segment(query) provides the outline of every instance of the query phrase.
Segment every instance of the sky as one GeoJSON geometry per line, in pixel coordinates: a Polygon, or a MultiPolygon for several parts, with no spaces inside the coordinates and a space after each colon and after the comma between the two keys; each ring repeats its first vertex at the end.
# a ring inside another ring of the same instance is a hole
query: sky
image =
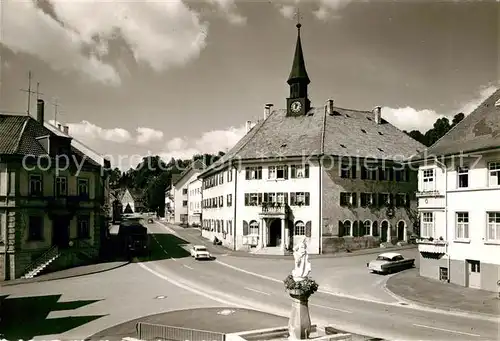
{"type": "MultiPolygon", "coordinates": [[[[46,120],[53,120],[57,102],[57,121],[69,126],[70,134],[101,153],[110,156],[112,163],[123,169],[136,165],[143,155],[160,155],[165,158],[190,158],[194,153],[228,151],[245,133],[245,121],[262,119],[265,103],[273,103],[275,108],[284,108],[289,90],[286,83],[291,67],[297,32],[295,27],[298,9],[302,24],[301,35],[306,65],[311,82],[309,93],[313,106],[322,106],[330,98],[338,107],[366,110],[382,105],[382,116],[401,129],[427,131],[438,117],[470,112],[500,85],[500,5],[498,1],[469,2],[341,0],[277,1],[251,0],[177,0],[137,1],[47,0],[31,1],[2,0],[0,7],[0,112],[26,114],[28,93],[19,90],[28,88],[28,71],[32,72],[33,90],[39,82],[40,97],[46,101],[46,120]]],[[[31,112],[35,116],[35,98],[33,94],[31,112]]]]}

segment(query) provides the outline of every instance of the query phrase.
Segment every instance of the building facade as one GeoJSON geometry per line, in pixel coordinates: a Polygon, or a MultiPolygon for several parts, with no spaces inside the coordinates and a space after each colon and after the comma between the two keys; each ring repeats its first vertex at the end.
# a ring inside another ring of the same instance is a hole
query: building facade
{"type": "Polygon", "coordinates": [[[201,218],[202,212],[201,208],[202,192],[202,182],[199,178],[194,178],[188,185],[188,225],[194,227],[201,227],[201,218]]]}
{"type": "Polygon", "coordinates": [[[253,126],[247,123],[247,134],[221,159],[206,169],[200,176],[203,181],[203,206],[202,236],[211,239],[218,238],[226,247],[260,253],[287,253],[301,240],[306,238],[309,253],[315,254],[379,246],[381,242],[393,244],[405,240],[412,232],[417,218],[415,192],[417,188],[417,174],[396,161],[419,153],[425,147],[382,119],[381,107],[377,107],[372,111],[361,111],[336,107],[331,99],[324,106],[312,108],[308,96],[309,77],[306,72],[300,37],[300,23],[295,54],[289,79],[290,97],[286,99],[286,109],[273,110],[271,103],[265,106],[263,119],[253,126]]]}
{"type": "Polygon", "coordinates": [[[188,202],[189,195],[188,194],[188,187],[190,183],[196,180],[201,170],[205,167],[203,163],[199,160],[191,162],[191,165],[172,181],[172,192],[174,204],[174,223],[176,224],[187,225],[189,221],[188,202]]]}
{"type": "Polygon", "coordinates": [[[170,223],[174,223],[174,203],[172,191],[172,186],[168,186],[165,192],[165,220],[170,223]]]}
{"type": "Polygon", "coordinates": [[[500,199],[500,153],[498,149],[500,142],[497,136],[500,117],[500,91],[497,91],[474,111],[427,151],[424,158],[420,161],[418,201],[421,222],[420,227],[422,239],[418,241],[420,257],[420,275],[469,287],[493,291],[500,290],[499,282],[500,278],[500,199]]]}
{"type": "Polygon", "coordinates": [[[14,279],[26,275],[30,276],[38,269],[54,270],[64,267],[74,266],[97,259],[99,255],[99,248],[105,237],[106,228],[108,184],[103,167],[108,165],[100,164],[76,147],[67,130],[59,134],[52,131],[44,126],[44,101],[38,100],[37,120],[27,116],[0,115],[0,280],[14,279]]]}

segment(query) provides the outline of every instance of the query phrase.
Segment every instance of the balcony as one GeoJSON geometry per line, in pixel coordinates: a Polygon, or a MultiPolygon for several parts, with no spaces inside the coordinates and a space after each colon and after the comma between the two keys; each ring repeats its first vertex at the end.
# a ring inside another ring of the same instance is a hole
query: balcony
{"type": "Polygon", "coordinates": [[[419,253],[435,254],[442,255],[446,254],[446,248],[449,242],[442,240],[418,239],[417,241],[419,253]]]}
{"type": "Polygon", "coordinates": [[[273,203],[262,203],[261,210],[262,211],[258,214],[261,218],[270,217],[282,217],[286,216],[289,212],[289,208],[287,204],[281,203],[277,203],[271,202],[273,203]]]}
{"type": "Polygon", "coordinates": [[[417,198],[436,197],[444,197],[444,194],[441,194],[440,191],[436,190],[424,190],[426,191],[422,191],[416,192],[416,196],[417,198]]]}

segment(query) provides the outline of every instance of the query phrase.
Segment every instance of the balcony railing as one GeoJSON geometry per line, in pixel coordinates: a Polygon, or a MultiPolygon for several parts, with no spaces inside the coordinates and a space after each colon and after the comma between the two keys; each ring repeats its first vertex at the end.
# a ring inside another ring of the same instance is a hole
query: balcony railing
{"type": "Polygon", "coordinates": [[[418,248],[419,252],[424,253],[445,254],[446,254],[446,248],[448,244],[448,242],[444,240],[436,239],[432,240],[428,239],[419,239],[417,240],[418,248]]]}
{"type": "Polygon", "coordinates": [[[439,197],[444,195],[439,192],[441,191],[435,190],[426,190],[422,191],[416,192],[416,196],[417,198],[430,197],[439,197]]]}
{"type": "Polygon", "coordinates": [[[289,208],[287,204],[283,203],[262,203],[261,208],[261,215],[284,215],[288,214],[289,210],[289,208]]]}

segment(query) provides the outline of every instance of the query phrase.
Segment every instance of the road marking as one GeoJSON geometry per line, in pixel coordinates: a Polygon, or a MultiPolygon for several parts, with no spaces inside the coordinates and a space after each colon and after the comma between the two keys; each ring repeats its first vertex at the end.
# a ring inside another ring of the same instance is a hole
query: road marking
{"type": "Polygon", "coordinates": [[[189,269],[193,270],[195,269],[189,266],[184,264],[183,266],[189,269]]]}
{"type": "Polygon", "coordinates": [[[173,261],[177,262],[177,259],[176,259],[169,255],[169,254],[159,242],[154,234],[153,233],[153,238],[155,241],[160,247],[164,253],[168,256],[170,257],[168,258],[173,260],[173,261]]]}
{"type": "Polygon", "coordinates": [[[321,308],[332,310],[333,310],[346,313],[351,313],[353,312],[341,309],[330,307],[322,305],[314,304],[308,304],[311,306],[315,306],[321,308]]]}
{"type": "Polygon", "coordinates": [[[174,230],[165,225],[165,224],[155,221],[155,224],[159,225],[163,227],[165,229],[170,233],[173,234],[178,235],[178,233],[174,230]]]}
{"type": "MultiPolygon", "coordinates": [[[[340,293],[336,293],[323,289],[319,289],[318,292],[329,295],[339,297],[365,302],[383,305],[393,307],[397,307],[407,309],[423,311],[452,316],[465,317],[484,321],[488,321],[498,323],[498,317],[486,314],[479,314],[463,312],[456,312],[445,310],[426,307],[412,304],[413,305],[400,305],[401,299],[399,298],[399,302],[392,303],[371,299],[340,293]]],[[[218,260],[214,261],[223,266],[257,277],[279,283],[283,283],[284,281],[236,267],[218,260]]]]}
{"type": "Polygon", "coordinates": [[[429,326],[417,324],[413,324],[413,326],[430,329],[442,331],[459,334],[470,336],[480,337],[480,335],[476,334],[469,333],[463,332],[440,328],[429,326]]]}
{"type": "Polygon", "coordinates": [[[258,293],[263,294],[269,296],[270,296],[270,294],[259,290],[247,287],[244,287],[244,289],[258,293]]]}

